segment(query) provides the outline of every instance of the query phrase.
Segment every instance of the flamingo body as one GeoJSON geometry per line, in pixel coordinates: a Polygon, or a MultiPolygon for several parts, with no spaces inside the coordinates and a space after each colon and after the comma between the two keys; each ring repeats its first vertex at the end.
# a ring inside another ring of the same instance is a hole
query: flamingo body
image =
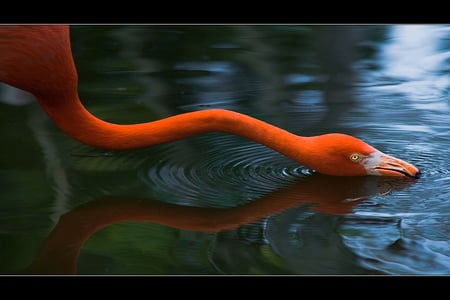
{"type": "Polygon", "coordinates": [[[345,176],[374,175],[414,176],[420,173],[416,167],[399,159],[386,155],[357,138],[347,135],[335,133],[312,137],[303,137],[295,135],[277,127],[243,114],[221,109],[213,109],[182,114],[147,123],[127,125],[112,124],[96,118],[82,104],[77,93],[78,79],[70,43],[69,27],[62,25],[39,25],[11,26],[1,25],[0,30],[0,81],[30,92],[34,94],[50,118],[67,134],[80,142],[96,147],[114,150],[132,149],[160,144],[210,132],[225,132],[246,138],[271,148],[310,168],[314,169],[323,174],[345,176]]]}

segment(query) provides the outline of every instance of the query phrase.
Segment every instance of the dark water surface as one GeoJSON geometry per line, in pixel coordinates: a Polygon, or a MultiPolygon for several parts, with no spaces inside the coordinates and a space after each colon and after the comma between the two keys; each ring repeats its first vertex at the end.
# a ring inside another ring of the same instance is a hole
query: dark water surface
{"type": "Polygon", "coordinates": [[[235,136],[214,133],[148,148],[118,152],[96,149],[72,140],[58,129],[29,95],[0,86],[0,133],[3,142],[0,151],[0,273],[43,272],[97,274],[450,274],[450,124],[449,87],[450,27],[437,25],[355,26],[73,26],[71,30],[72,46],[80,80],[79,93],[83,102],[94,115],[111,122],[126,124],[151,121],[181,113],[211,108],[225,108],[250,115],[300,135],[309,136],[332,132],[348,133],[362,139],[384,152],[413,163],[423,171],[419,179],[367,177],[334,177],[322,176],[265,147],[235,136]]]}

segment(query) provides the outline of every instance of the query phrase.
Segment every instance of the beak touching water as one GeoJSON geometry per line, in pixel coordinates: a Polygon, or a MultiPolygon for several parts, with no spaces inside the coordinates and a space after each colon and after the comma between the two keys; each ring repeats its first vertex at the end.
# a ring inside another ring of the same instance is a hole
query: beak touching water
{"type": "Polygon", "coordinates": [[[368,163],[366,165],[369,174],[377,175],[390,176],[399,176],[418,177],[420,174],[420,170],[414,166],[402,160],[385,154],[379,151],[372,153],[369,157],[368,163]]]}

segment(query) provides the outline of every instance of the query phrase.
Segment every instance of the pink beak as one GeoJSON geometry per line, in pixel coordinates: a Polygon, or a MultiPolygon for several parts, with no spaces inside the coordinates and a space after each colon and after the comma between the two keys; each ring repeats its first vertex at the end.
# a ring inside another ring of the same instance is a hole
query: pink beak
{"type": "Polygon", "coordinates": [[[411,164],[404,161],[391,156],[387,155],[381,152],[379,158],[377,165],[372,168],[378,175],[389,176],[401,176],[418,177],[420,173],[420,170],[411,164]]]}

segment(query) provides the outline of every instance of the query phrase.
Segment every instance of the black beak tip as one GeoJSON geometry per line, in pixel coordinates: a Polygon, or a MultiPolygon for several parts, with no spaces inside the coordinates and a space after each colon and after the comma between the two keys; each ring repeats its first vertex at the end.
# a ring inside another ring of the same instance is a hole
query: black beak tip
{"type": "Polygon", "coordinates": [[[413,176],[411,177],[415,178],[419,178],[422,174],[421,170],[418,169],[417,173],[413,176]]]}

